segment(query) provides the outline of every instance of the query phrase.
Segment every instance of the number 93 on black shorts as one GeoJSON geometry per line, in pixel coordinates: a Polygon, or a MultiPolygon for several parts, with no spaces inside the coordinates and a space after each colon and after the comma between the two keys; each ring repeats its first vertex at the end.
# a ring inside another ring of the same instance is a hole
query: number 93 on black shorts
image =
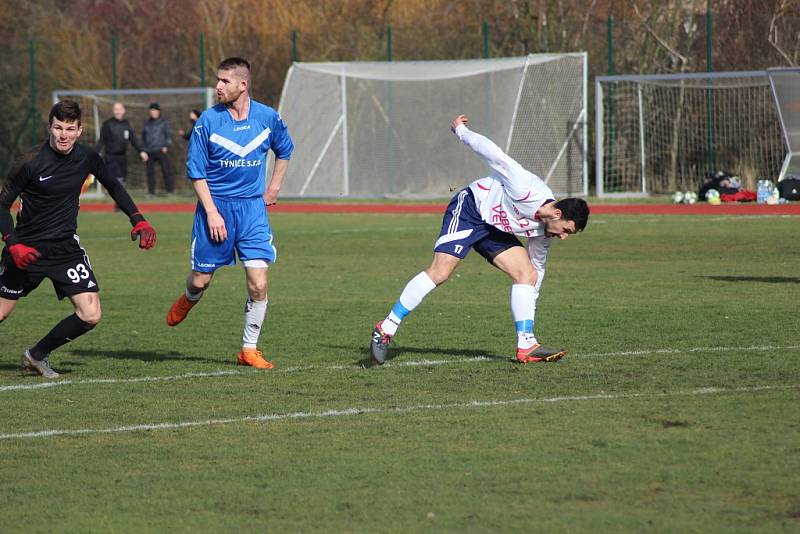
{"type": "Polygon", "coordinates": [[[39,286],[44,279],[50,279],[59,300],[76,294],[99,291],[99,286],[86,253],[76,241],[71,240],[38,248],[43,255],[26,269],[19,269],[14,263],[7,249],[3,249],[0,261],[0,297],[11,300],[16,300],[27,295],[39,286]]]}

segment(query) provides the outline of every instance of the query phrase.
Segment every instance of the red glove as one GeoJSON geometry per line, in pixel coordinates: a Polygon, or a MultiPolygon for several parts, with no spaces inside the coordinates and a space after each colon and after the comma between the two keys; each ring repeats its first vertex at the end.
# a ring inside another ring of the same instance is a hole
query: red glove
{"type": "Polygon", "coordinates": [[[27,246],[23,244],[14,244],[7,247],[12,257],[14,264],[20,269],[25,269],[36,261],[41,255],[35,248],[27,246]]]}
{"type": "Polygon", "coordinates": [[[139,237],[139,247],[143,249],[152,249],[156,244],[156,231],[147,220],[143,220],[136,223],[133,227],[131,233],[131,240],[134,241],[139,237]]]}

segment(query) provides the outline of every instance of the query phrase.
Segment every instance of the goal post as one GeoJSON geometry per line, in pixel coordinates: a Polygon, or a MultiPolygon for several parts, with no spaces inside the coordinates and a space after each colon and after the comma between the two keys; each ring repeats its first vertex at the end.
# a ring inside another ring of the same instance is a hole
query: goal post
{"type": "Polygon", "coordinates": [[[449,196],[452,191],[487,173],[485,165],[455,140],[449,130],[450,121],[461,112],[470,116],[470,127],[495,141],[501,148],[548,183],[557,196],[588,194],[586,100],[587,62],[585,53],[565,54],[536,54],[522,57],[475,60],[436,61],[294,63],[286,77],[279,108],[297,146],[283,186],[283,195],[297,197],[409,198],[449,196]]]}
{"type": "Polygon", "coordinates": [[[784,154],[779,118],[766,71],[733,72],[644,75],[600,76],[595,79],[595,118],[596,122],[595,155],[597,195],[603,197],[623,196],[628,197],[697,189],[709,174],[724,171],[739,175],[750,190],[760,178],[774,180],[779,176],[784,154]]]}
{"type": "MultiPolygon", "coordinates": [[[[185,174],[185,145],[178,135],[178,129],[189,129],[189,115],[192,110],[202,111],[214,105],[215,101],[215,93],[213,88],[205,87],[185,87],[181,88],[80,90],[70,89],[60,89],[52,92],[52,104],[65,99],[71,99],[77,101],[81,107],[83,116],[82,125],[84,130],[82,142],[93,145],[99,140],[101,127],[104,121],[112,116],[112,107],[115,102],[121,102],[126,108],[126,117],[140,141],[143,125],[148,116],[149,103],[158,102],[163,116],[169,121],[175,150],[171,150],[170,157],[177,178],[185,174]]],[[[135,151],[131,148],[128,152],[128,188],[142,188],[145,183],[145,174],[142,163],[135,151]]],[[[87,192],[85,196],[102,196],[101,188],[99,182],[94,189],[87,192]]],[[[182,181],[176,179],[176,187],[181,187],[182,181]]]]}
{"type": "Polygon", "coordinates": [[[775,100],[786,147],[786,156],[780,169],[779,181],[788,175],[800,176],[800,68],[777,68],[766,70],[775,100]]]}

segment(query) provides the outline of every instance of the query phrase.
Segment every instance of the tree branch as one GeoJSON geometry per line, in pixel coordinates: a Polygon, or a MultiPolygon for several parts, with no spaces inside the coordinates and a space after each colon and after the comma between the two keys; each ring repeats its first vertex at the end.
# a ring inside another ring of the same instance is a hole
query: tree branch
{"type": "Polygon", "coordinates": [[[770,22],[768,36],[768,41],[773,48],[779,53],[790,66],[795,66],[793,61],[786,51],[782,49],[778,43],[779,40],[777,23],[780,17],[782,17],[787,7],[787,0],[781,0],[776,9],[773,13],[770,22]]]}
{"type": "Polygon", "coordinates": [[[639,18],[647,33],[651,35],[656,42],[671,54],[679,59],[682,66],[686,65],[688,62],[688,58],[682,55],[657,34],[647,22],[640,12],[639,9],[634,0],[629,0],[637,17],[639,18]]]}

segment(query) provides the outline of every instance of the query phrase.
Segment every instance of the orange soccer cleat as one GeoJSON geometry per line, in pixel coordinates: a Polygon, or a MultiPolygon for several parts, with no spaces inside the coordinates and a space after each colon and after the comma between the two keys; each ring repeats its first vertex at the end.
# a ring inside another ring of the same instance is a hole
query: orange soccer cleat
{"type": "Polygon", "coordinates": [[[516,360],[521,363],[546,362],[553,362],[563,358],[566,354],[566,350],[562,349],[554,349],[543,346],[538,343],[527,349],[517,349],[516,360]]]}
{"type": "Polygon", "coordinates": [[[261,369],[272,369],[276,366],[269,361],[263,358],[263,352],[256,350],[258,349],[244,348],[237,354],[237,363],[240,365],[246,365],[261,369]]]}
{"type": "Polygon", "coordinates": [[[175,326],[184,320],[193,306],[197,304],[198,301],[191,301],[183,294],[172,305],[167,314],[166,321],[169,326],[175,326]]]}

